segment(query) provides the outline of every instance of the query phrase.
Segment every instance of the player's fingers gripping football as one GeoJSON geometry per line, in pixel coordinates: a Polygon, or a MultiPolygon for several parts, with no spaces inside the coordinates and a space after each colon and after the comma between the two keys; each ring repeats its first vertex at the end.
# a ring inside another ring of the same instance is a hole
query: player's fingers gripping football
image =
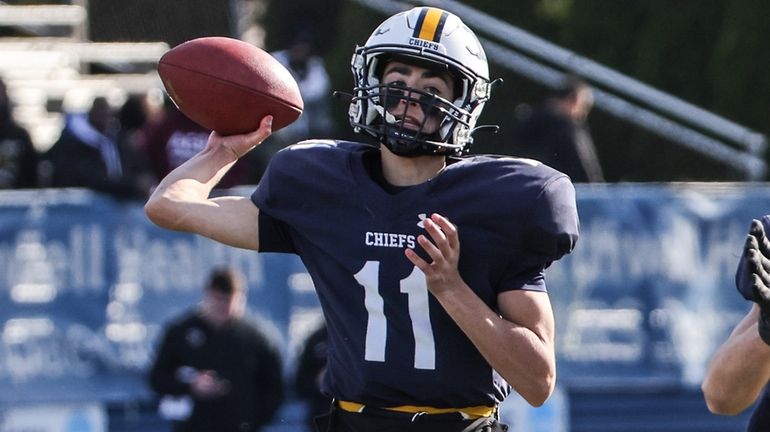
{"type": "Polygon", "coordinates": [[[259,128],[257,130],[243,134],[223,136],[213,131],[209,139],[208,147],[222,146],[230,150],[234,155],[238,159],[263,142],[272,132],[272,125],[273,117],[268,115],[261,120],[259,128]]]}

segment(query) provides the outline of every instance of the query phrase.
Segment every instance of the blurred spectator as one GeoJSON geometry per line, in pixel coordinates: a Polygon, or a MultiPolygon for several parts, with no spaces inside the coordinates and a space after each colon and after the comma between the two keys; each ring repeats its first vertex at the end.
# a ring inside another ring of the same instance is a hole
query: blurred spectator
{"type": "Polygon", "coordinates": [[[12,116],[12,106],[4,80],[0,79],[0,189],[9,189],[37,187],[37,169],[38,155],[27,130],[16,123],[12,116]]]}
{"type": "MultiPolygon", "coordinates": [[[[158,121],[148,123],[143,132],[143,141],[140,146],[148,162],[155,177],[161,179],[174,169],[204,149],[211,131],[197,124],[182,113],[167,97],[165,107],[158,121]]],[[[225,176],[216,187],[220,188],[228,188],[251,182],[249,162],[245,159],[238,162],[225,176]]]]}
{"type": "Polygon", "coordinates": [[[46,186],[55,187],[82,187],[108,193],[118,198],[131,198],[140,199],[146,197],[148,192],[145,170],[138,161],[136,152],[130,147],[122,146],[118,139],[120,125],[115,111],[104,97],[95,97],[87,114],[68,114],[65,121],[65,126],[59,138],[44,156],[44,162],[41,169],[41,183],[46,186]]]}
{"type": "Polygon", "coordinates": [[[149,94],[143,93],[129,95],[124,103],[121,107],[118,113],[118,118],[120,126],[120,130],[118,136],[118,141],[125,142],[131,147],[136,149],[141,144],[141,134],[144,127],[150,120],[152,108],[150,107],[149,94]]]}
{"type": "Polygon", "coordinates": [[[117,137],[118,147],[124,150],[122,160],[131,172],[136,173],[136,180],[141,190],[149,191],[158,181],[151,170],[147,159],[141,147],[143,141],[142,137],[143,129],[153,115],[153,109],[148,93],[130,94],[118,112],[119,129],[117,137]]]}
{"type": "Polygon", "coordinates": [[[310,138],[327,137],[331,133],[332,121],[330,113],[331,87],[329,76],[323,60],[315,51],[313,34],[308,31],[299,31],[286,49],[272,53],[274,57],[290,71],[297,82],[304,102],[304,111],[298,120],[286,128],[276,133],[285,136],[285,141],[294,142],[310,138]]]}
{"type": "Polygon", "coordinates": [[[545,101],[523,116],[515,133],[514,155],[538,160],[570,176],[572,182],[604,182],[604,176],[586,120],[593,106],[593,92],[586,82],[576,76],[568,76],[560,86],[547,97],[545,101]]]}
{"type": "Polygon", "coordinates": [[[313,418],[326,414],[330,409],[332,398],[322,393],[321,388],[322,377],[326,370],[327,358],[327,329],[325,322],[312,332],[306,340],[299,358],[295,378],[295,389],[298,397],[307,403],[306,424],[309,431],[316,431],[313,418]]]}
{"type": "Polygon", "coordinates": [[[312,138],[329,137],[333,132],[333,121],[331,115],[331,85],[329,76],[322,57],[316,53],[314,34],[308,30],[300,30],[286,49],[270,53],[289,70],[297,82],[304,105],[303,113],[294,123],[276,132],[263,143],[252,151],[248,157],[252,162],[255,172],[254,178],[255,184],[259,180],[272,154],[289,144],[312,138]]]}
{"type": "Polygon", "coordinates": [[[244,317],[245,303],[245,283],[242,275],[231,268],[219,268],[213,270],[205,287],[202,300],[198,307],[177,318],[167,327],[154,362],[149,373],[149,381],[153,390],[161,397],[160,412],[163,417],[172,421],[176,432],[249,432],[258,431],[271,420],[281,404],[283,393],[282,361],[277,345],[265,327],[259,327],[244,317]]]}

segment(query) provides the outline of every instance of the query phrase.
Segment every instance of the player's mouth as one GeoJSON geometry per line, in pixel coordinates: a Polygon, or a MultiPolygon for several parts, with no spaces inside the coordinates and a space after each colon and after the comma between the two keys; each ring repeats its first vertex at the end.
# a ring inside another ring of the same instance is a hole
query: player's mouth
{"type": "Polygon", "coordinates": [[[423,125],[423,122],[414,116],[407,115],[407,116],[396,117],[396,124],[398,124],[405,128],[410,130],[419,131],[423,125]]]}

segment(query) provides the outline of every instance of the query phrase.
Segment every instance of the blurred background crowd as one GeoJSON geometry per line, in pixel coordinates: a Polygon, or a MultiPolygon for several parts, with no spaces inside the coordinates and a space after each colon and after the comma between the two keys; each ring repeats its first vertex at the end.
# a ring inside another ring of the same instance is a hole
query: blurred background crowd
{"type": "MultiPolygon", "coordinates": [[[[271,152],[298,139],[321,136],[354,138],[347,124],[346,102],[330,98],[332,90],[350,90],[349,62],[352,49],[395,3],[387,2],[375,7],[365,1],[340,0],[277,2],[265,0],[214,1],[192,0],[182,8],[172,2],[100,0],[102,1],[7,1],[6,5],[37,5],[86,6],[81,17],[72,9],[46,21],[31,11],[14,26],[10,10],[1,31],[3,56],[0,73],[9,97],[2,102],[31,137],[19,152],[15,180],[5,179],[2,187],[59,186],[99,186],[124,195],[141,195],[160,176],[200,148],[200,130],[176,116],[154,74],[154,61],[168,48],[198,36],[227,35],[244,39],[272,52],[293,71],[302,88],[307,110],[299,122],[251,157],[250,166],[231,176],[223,186],[256,183],[271,152]],[[109,185],[95,185],[73,172],[61,172],[66,159],[81,159],[83,154],[51,149],[58,140],[65,149],[74,135],[102,158],[109,185]],[[110,146],[87,141],[85,129],[114,142],[110,146]],[[33,154],[43,162],[32,169],[33,154]],[[105,98],[92,107],[94,97],[105,98]]],[[[629,182],[765,180],[767,98],[760,97],[770,85],[762,66],[770,61],[759,34],[765,3],[732,1],[682,2],[672,5],[662,1],[526,0],[510,6],[472,0],[464,3],[484,14],[470,22],[492,20],[478,31],[484,35],[494,78],[502,78],[481,120],[501,126],[496,134],[481,131],[471,152],[516,155],[533,155],[525,148],[533,136],[527,123],[543,101],[559,90],[560,73],[570,72],[583,79],[594,94],[578,121],[593,142],[580,163],[590,165],[591,181],[629,182]],[[530,50],[541,50],[537,65],[515,53],[530,37],[530,50]]],[[[19,136],[20,128],[7,126],[4,135],[19,136]]],[[[584,174],[572,174],[577,182],[590,181],[584,174]]]]}

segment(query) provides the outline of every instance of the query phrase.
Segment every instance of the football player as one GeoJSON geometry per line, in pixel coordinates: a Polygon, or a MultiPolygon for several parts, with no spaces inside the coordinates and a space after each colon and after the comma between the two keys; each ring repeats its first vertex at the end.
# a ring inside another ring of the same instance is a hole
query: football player
{"type": "Polygon", "coordinates": [[[736,415],[744,411],[762,396],[755,408],[747,431],[752,432],[762,432],[770,430],[770,394],[766,385],[770,379],[770,273],[770,242],[766,235],[770,227],[770,216],[765,216],[760,220],[752,221],[736,274],[736,285],[738,290],[745,299],[753,302],[751,309],[733,331],[726,342],[718,349],[713,357],[702,386],[707,406],[712,413],[725,415],[736,415]]]}
{"type": "Polygon", "coordinates": [[[351,62],[355,85],[349,112],[352,128],[376,142],[368,143],[316,140],[302,142],[277,152],[252,197],[209,197],[210,190],[233,163],[270,134],[270,116],[264,118],[259,129],[249,134],[225,137],[213,134],[205,150],[163,180],[145,206],[147,214],[157,224],[168,229],[194,232],[235,247],[299,254],[312,278],[328,325],[328,367],[322,387],[335,400],[328,416],[317,419],[321,431],[502,431],[508,429],[497,421],[497,406],[513,389],[535,407],[544,403],[555,387],[554,320],[544,278],[544,269],[573,249],[579,235],[574,187],[566,175],[532,160],[485,156],[462,157],[472,143],[475,124],[492,90],[485,53],[476,36],[457,16],[436,8],[418,7],[386,19],[355,52],[351,62]]]}

